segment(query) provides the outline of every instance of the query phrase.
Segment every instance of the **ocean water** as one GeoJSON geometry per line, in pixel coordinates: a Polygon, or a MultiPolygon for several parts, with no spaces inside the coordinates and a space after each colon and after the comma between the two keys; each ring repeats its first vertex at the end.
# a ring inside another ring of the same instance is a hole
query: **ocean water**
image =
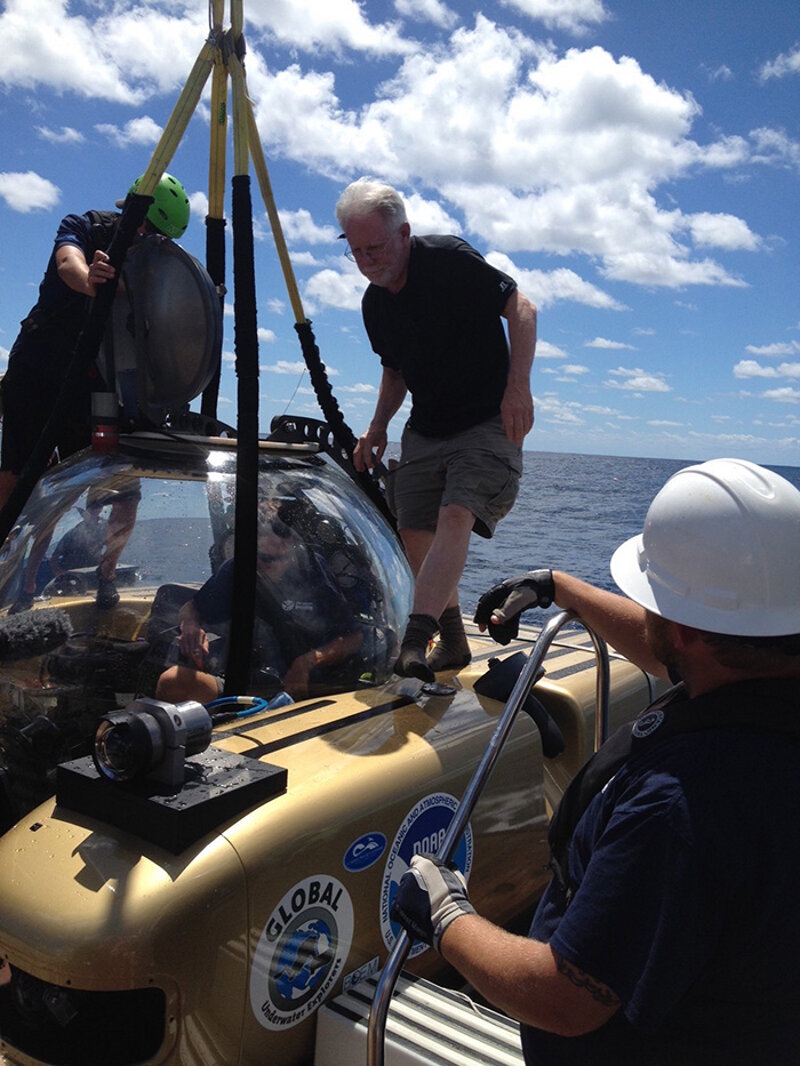
{"type": "MultiPolygon", "coordinates": [[[[615,548],[626,539],[641,532],[647,509],[653,497],[674,472],[688,465],[691,461],[537,452],[524,453],[524,471],[518,498],[510,514],[500,523],[491,541],[473,535],[460,590],[463,613],[472,614],[481,594],[498,581],[530,569],[542,567],[565,570],[602,588],[616,589],[609,570],[609,560],[615,548]]],[[[776,471],[800,489],[800,467],[772,467],[776,471]]]]}

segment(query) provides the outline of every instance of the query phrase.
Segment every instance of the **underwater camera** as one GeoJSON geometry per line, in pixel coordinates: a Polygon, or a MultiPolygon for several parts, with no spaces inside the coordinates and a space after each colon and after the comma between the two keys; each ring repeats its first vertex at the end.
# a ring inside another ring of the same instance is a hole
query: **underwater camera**
{"type": "Polygon", "coordinates": [[[60,807],[98,818],[178,854],[233,816],[286,790],[287,769],[219,749],[211,743],[213,718],[206,707],[194,701],[173,704],[142,697],[123,708],[106,713],[98,722],[91,754],[56,766],[56,802],[60,807]]]}
{"type": "Polygon", "coordinates": [[[204,751],[209,746],[212,732],[212,719],[205,707],[194,701],[187,701],[176,705],[144,698],[135,701],[123,709],[107,713],[100,720],[95,734],[93,756],[95,767],[107,779],[117,782],[146,778],[176,790],[183,784],[186,758],[204,751]]]}

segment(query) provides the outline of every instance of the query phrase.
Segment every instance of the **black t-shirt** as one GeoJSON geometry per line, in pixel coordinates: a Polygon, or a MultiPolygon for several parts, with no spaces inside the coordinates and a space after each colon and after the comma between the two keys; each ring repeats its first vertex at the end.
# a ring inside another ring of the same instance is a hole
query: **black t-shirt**
{"type": "Polygon", "coordinates": [[[500,314],[517,285],[511,277],[491,266],[477,251],[459,237],[434,235],[412,237],[406,284],[398,294],[370,283],[361,302],[364,322],[372,346],[384,366],[400,372],[413,398],[409,426],[423,435],[444,438],[498,415],[508,375],[508,345],[500,314]]]}

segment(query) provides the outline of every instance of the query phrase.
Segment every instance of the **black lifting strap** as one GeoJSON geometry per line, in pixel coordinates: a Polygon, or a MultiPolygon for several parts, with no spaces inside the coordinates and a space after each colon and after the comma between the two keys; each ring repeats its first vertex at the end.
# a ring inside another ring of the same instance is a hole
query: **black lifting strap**
{"type": "MultiPolygon", "coordinates": [[[[208,272],[219,294],[221,311],[224,311],[225,247],[225,220],[208,217],[206,221],[206,264],[208,272]]],[[[202,393],[201,412],[205,417],[216,418],[221,372],[221,359],[217,366],[214,376],[202,393]]]]}
{"type": "Polygon", "coordinates": [[[800,741],[800,681],[796,678],[764,678],[735,682],[689,700],[682,683],[673,687],[638,716],[615,732],[583,767],[567,788],[550,824],[548,838],[551,853],[550,868],[569,900],[573,894],[568,874],[568,859],[570,843],[577,824],[593,799],[629,759],[679,734],[716,728],[782,734],[800,741]]]}
{"type": "Polygon", "coordinates": [[[235,175],[232,180],[232,201],[235,309],[235,337],[238,415],[235,518],[232,609],[228,657],[225,673],[224,695],[246,694],[250,675],[255,600],[258,488],[258,411],[259,403],[258,348],[251,194],[249,175],[235,175]]]}
{"type": "MultiPolygon", "coordinates": [[[[318,402],[335,441],[347,457],[349,467],[348,472],[355,479],[393,527],[396,525],[395,518],[390,512],[379,484],[368,472],[358,473],[352,465],[353,454],[357,441],[352,431],[345,421],[331,387],[310,322],[306,320],[295,324],[304,358],[318,402]]],[[[375,464],[375,475],[384,476],[388,473],[382,464],[375,464]]]]}
{"type": "Polygon", "coordinates": [[[114,277],[98,287],[83,328],[77,339],[61,390],[39,438],[7,502],[0,512],[0,545],[4,542],[38,481],[46,469],[64,427],[72,417],[80,398],[91,363],[96,358],[111,311],[123,262],[126,254],[153,201],[152,197],[132,194],[128,197],[113,238],[108,248],[109,261],[116,271],[114,277]]]}

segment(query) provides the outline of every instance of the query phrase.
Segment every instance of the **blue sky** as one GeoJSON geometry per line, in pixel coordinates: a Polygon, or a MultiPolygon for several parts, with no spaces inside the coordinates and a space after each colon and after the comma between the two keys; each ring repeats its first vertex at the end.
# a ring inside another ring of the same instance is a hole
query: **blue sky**
{"type": "MultiPolygon", "coordinates": [[[[698,459],[731,454],[775,465],[800,465],[800,7],[795,0],[717,0],[363,0],[244,0],[248,87],[303,302],[346,419],[357,435],[367,427],[381,370],[363,334],[359,307],[364,281],[336,243],[335,202],[344,185],[365,173],[388,181],[404,192],[415,232],[457,232],[512,275],[539,309],[539,343],[532,379],[537,419],[527,449],[698,459]]],[[[110,207],[145,167],[208,31],[208,8],[201,1],[6,0],[0,7],[4,62],[0,68],[0,226],[0,369],[37,289],[59,219],[67,212],[110,207]]],[[[257,184],[253,177],[261,375],[261,429],[284,410],[318,416],[257,184]]],[[[182,246],[203,259],[208,161],[208,96],[206,92],[169,167],[190,191],[194,214],[182,246]]],[[[234,422],[233,318],[227,316],[220,418],[234,422]]],[[[390,427],[390,439],[399,440],[403,410],[390,427]]]]}

